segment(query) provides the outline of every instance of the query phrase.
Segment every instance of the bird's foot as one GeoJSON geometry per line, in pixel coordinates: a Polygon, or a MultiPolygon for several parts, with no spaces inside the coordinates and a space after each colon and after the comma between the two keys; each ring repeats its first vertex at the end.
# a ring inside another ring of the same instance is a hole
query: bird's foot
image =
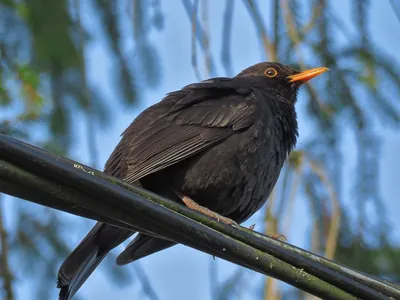
{"type": "Polygon", "coordinates": [[[202,213],[208,216],[226,224],[235,226],[239,227],[239,224],[231,219],[223,216],[207,208],[200,205],[190,198],[186,196],[182,196],[182,200],[188,208],[189,208],[202,213]]]}
{"type": "Polygon", "coordinates": [[[273,233],[271,234],[267,234],[267,236],[273,239],[284,241],[287,241],[286,237],[285,236],[285,235],[277,233],[273,233]]]}

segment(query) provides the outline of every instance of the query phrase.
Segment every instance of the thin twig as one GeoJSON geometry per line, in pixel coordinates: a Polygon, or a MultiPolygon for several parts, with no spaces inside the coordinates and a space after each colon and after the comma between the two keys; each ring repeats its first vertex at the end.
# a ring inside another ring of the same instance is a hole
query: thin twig
{"type": "MultiPolygon", "coordinates": [[[[3,280],[3,288],[5,295],[5,300],[14,300],[13,289],[13,276],[9,266],[9,255],[8,234],[4,222],[4,217],[3,212],[4,210],[1,206],[0,211],[0,243],[1,247],[0,258],[0,275],[3,280]]],[[[2,194],[0,192],[0,205],[2,206],[3,203],[1,198],[2,194]]]]}
{"type": "Polygon", "coordinates": [[[276,191],[277,187],[275,186],[272,191],[269,197],[268,198],[268,204],[265,210],[264,221],[264,225],[265,225],[264,229],[264,233],[268,235],[268,231],[270,233],[277,233],[277,221],[273,213],[273,208],[275,204],[277,197],[277,193],[276,191]]]}
{"type": "MultiPolygon", "coordinates": [[[[278,0],[273,0],[272,2],[272,6],[273,34],[273,41],[274,39],[273,46],[275,55],[277,56],[279,51],[280,37],[279,38],[280,20],[280,8],[278,2],[278,0]]],[[[278,58],[276,57],[275,59],[277,60],[278,58]]]]}
{"type": "Polygon", "coordinates": [[[267,277],[265,278],[264,291],[264,295],[263,299],[266,300],[278,300],[282,297],[279,296],[279,293],[277,287],[277,280],[271,277],[267,277]]]}
{"type": "Polygon", "coordinates": [[[211,59],[210,42],[210,38],[211,38],[209,26],[208,7],[208,1],[206,0],[202,0],[201,12],[201,16],[202,22],[204,26],[205,35],[203,37],[204,48],[205,64],[207,72],[208,77],[211,77],[211,59]]]}
{"type": "Polygon", "coordinates": [[[149,279],[146,273],[139,262],[135,262],[135,265],[134,263],[136,273],[140,280],[142,284],[142,287],[143,291],[149,299],[154,300],[158,300],[160,299],[157,295],[151,284],[149,279]]]}
{"type": "Polygon", "coordinates": [[[266,54],[269,58],[270,61],[276,61],[277,59],[277,54],[274,45],[268,35],[264,24],[262,20],[262,18],[256,5],[253,0],[245,0],[245,2],[252,17],[256,27],[261,37],[264,49],[266,54]]]}
{"type": "Polygon", "coordinates": [[[300,34],[299,33],[296,28],[296,24],[293,22],[293,18],[291,12],[288,0],[281,0],[281,7],[286,25],[288,30],[288,34],[294,45],[295,50],[297,54],[299,61],[303,61],[302,57],[302,53],[299,47],[301,42],[300,34]]]}
{"type": "Polygon", "coordinates": [[[389,1],[398,20],[399,22],[400,20],[400,5],[398,1],[395,2],[394,0],[391,0],[389,1]],[[396,5],[397,3],[397,7],[396,5]]]}
{"type": "Polygon", "coordinates": [[[98,158],[98,154],[96,144],[96,129],[94,125],[93,110],[93,103],[90,98],[90,95],[87,82],[87,75],[85,63],[85,37],[82,23],[81,8],[81,1],[75,0],[76,17],[79,30],[79,44],[78,49],[82,58],[81,66],[82,82],[82,94],[85,99],[86,97],[87,105],[87,115],[86,113],[87,128],[86,130],[90,162],[90,164],[93,168],[97,168],[98,158]]]}
{"type": "MultiPolygon", "coordinates": [[[[281,6],[283,14],[288,31],[289,37],[293,43],[293,46],[296,53],[299,64],[302,69],[306,69],[306,68],[300,46],[301,40],[299,32],[297,31],[295,23],[293,22],[293,18],[291,12],[288,0],[281,0],[281,6]]],[[[326,107],[316,91],[310,84],[306,83],[307,89],[311,95],[311,99],[315,100],[320,108],[324,111],[327,111],[328,108],[326,107]]]]}
{"type": "MultiPolygon", "coordinates": [[[[204,53],[206,50],[206,46],[204,43],[206,40],[208,44],[208,38],[207,34],[202,27],[197,17],[197,14],[193,15],[194,8],[190,0],[181,0],[186,13],[192,23],[195,23],[196,29],[196,38],[199,43],[199,45],[203,51],[204,53]]],[[[210,72],[211,76],[215,76],[216,74],[214,61],[213,60],[211,56],[209,61],[210,65],[210,72]]]]}
{"type": "MultiPolygon", "coordinates": [[[[276,186],[275,186],[270,195],[268,199],[268,204],[265,211],[265,217],[264,215],[265,222],[265,226],[264,233],[268,235],[268,232],[273,233],[277,233],[277,221],[273,214],[273,208],[277,198],[276,186]]],[[[270,277],[266,277],[265,279],[264,290],[264,299],[267,300],[267,299],[271,300],[275,299],[275,295],[277,291],[276,285],[276,281],[275,279],[270,277]]]]}
{"type": "Polygon", "coordinates": [[[275,211],[276,215],[281,216],[283,215],[284,208],[287,202],[287,195],[289,180],[291,174],[291,170],[288,165],[287,163],[286,166],[283,168],[280,176],[281,184],[280,200],[279,201],[276,205],[277,207],[275,211]]]}
{"type": "Polygon", "coordinates": [[[315,3],[313,6],[313,8],[311,16],[310,21],[305,24],[301,30],[303,35],[305,35],[311,31],[315,26],[317,21],[321,15],[322,13],[322,9],[323,7],[321,3],[315,3]]]}
{"type": "Polygon", "coordinates": [[[325,248],[325,256],[329,259],[333,259],[336,249],[339,232],[341,212],[339,202],[334,188],[331,182],[327,177],[322,166],[317,162],[309,157],[308,156],[308,161],[312,169],[315,173],[326,186],[332,203],[332,212],[331,221],[327,237],[325,248]]]}
{"type": "Polygon", "coordinates": [[[196,0],[193,6],[193,8],[191,18],[192,29],[191,44],[191,53],[192,51],[191,60],[192,66],[195,73],[196,77],[200,82],[201,79],[201,75],[198,67],[197,60],[197,45],[196,41],[197,31],[197,24],[196,19],[198,7],[199,0],[196,0]]]}
{"type": "Polygon", "coordinates": [[[295,176],[292,184],[287,207],[287,211],[285,214],[286,218],[284,224],[285,228],[284,226],[283,234],[287,237],[290,229],[291,222],[294,209],[294,206],[297,193],[300,182],[303,175],[302,171],[303,167],[302,163],[298,169],[299,170],[294,170],[294,174],[295,176]]]}
{"type": "Polygon", "coordinates": [[[338,29],[348,41],[349,42],[351,42],[353,38],[352,33],[351,35],[351,30],[344,22],[340,21],[338,17],[336,16],[332,10],[325,10],[325,14],[329,14],[329,19],[331,20],[331,24],[336,26],[338,29]]]}
{"type": "Polygon", "coordinates": [[[209,263],[209,269],[208,267],[209,275],[210,290],[211,298],[209,299],[217,299],[218,293],[218,267],[217,262],[215,258],[210,256],[209,263]]]}
{"type": "Polygon", "coordinates": [[[230,0],[226,0],[226,6],[223,19],[222,39],[221,60],[222,64],[225,69],[226,74],[231,77],[232,73],[231,53],[231,49],[230,45],[232,33],[232,26],[234,7],[235,2],[230,0]]]}

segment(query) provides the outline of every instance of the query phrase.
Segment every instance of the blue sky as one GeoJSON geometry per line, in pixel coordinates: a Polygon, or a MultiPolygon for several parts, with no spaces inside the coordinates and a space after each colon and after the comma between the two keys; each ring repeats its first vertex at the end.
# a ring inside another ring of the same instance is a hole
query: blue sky
{"type": "MultiPolygon", "coordinates": [[[[165,18],[164,29],[160,32],[153,31],[149,37],[158,51],[161,63],[159,71],[161,75],[161,84],[154,88],[142,88],[139,104],[133,109],[128,110],[112,101],[116,96],[110,84],[112,77],[112,66],[103,40],[98,34],[87,49],[89,54],[87,63],[89,79],[100,87],[107,98],[111,99],[110,108],[114,113],[115,122],[106,129],[99,131],[96,137],[99,154],[99,164],[101,168],[119,140],[119,136],[140,111],[161,99],[167,92],[178,89],[197,80],[191,65],[191,29],[185,12],[180,1],[160,1],[165,18]]],[[[146,271],[160,299],[190,299],[197,300],[210,298],[210,288],[208,270],[210,262],[209,256],[184,246],[177,246],[156,254],[142,260],[141,265],[146,271]]],[[[380,163],[381,176],[380,183],[383,199],[389,209],[389,218],[394,228],[400,228],[400,220],[396,217],[400,205],[397,198],[400,193],[400,160],[398,155],[400,148],[400,135],[393,129],[376,125],[376,131],[382,138],[382,159],[380,163]]],[[[265,59],[253,23],[249,20],[248,13],[242,2],[237,1],[234,18],[232,44],[233,69],[235,73],[250,65],[265,59]]],[[[371,15],[372,21],[370,30],[372,39],[395,58],[400,52],[400,40],[393,38],[392,28],[399,28],[398,22],[388,1],[372,1],[371,15]]],[[[133,299],[140,296],[140,288],[137,280],[133,279],[131,283],[121,287],[112,283],[100,267],[85,284],[79,294],[89,299],[133,299]]],[[[308,228],[308,206],[302,198],[296,204],[293,225],[287,239],[292,243],[299,246],[307,246],[305,238],[308,228]]],[[[211,44],[211,50],[216,57],[218,75],[224,75],[223,69],[219,63],[220,51],[221,21],[225,1],[211,1],[213,6],[210,12],[210,26],[213,30],[211,44]]],[[[73,155],[82,162],[89,163],[88,152],[85,136],[85,127],[80,123],[75,130],[82,135],[74,147],[73,155]]],[[[300,133],[299,148],[315,130],[307,121],[301,102],[301,94],[298,102],[300,133]]],[[[252,274],[241,299],[254,299],[255,294],[261,292],[262,275],[252,274]]],[[[354,160],[354,147],[352,133],[344,131],[349,147],[345,178],[353,180],[354,160]]],[[[77,221],[76,232],[71,233],[70,245],[75,246],[87,232],[89,221],[83,221],[76,217],[67,216],[77,221]]],[[[349,1],[339,0],[333,5],[351,29],[349,1]]],[[[218,276],[221,281],[237,269],[234,265],[217,259],[218,276]]],[[[85,24],[91,32],[97,33],[97,24],[93,21],[91,8],[84,4],[85,24]]],[[[20,299],[29,299],[27,286],[21,283],[19,291],[20,299]]],[[[392,237],[395,242],[400,243],[400,231],[394,231],[392,237]]],[[[345,203],[352,200],[351,187],[347,188],[345,203]]],[[[247,223],[261,222],[259,213],[247,223]]],[[[269,4],[262,7],[263,14],[269,15],[269,4]]],[[[134,49],[131,44],[127,51],[132,54],[134,49]]],[[[202,72],[203,78],[207,77],[206,73],[202,72]]],[[[54,284],[54,294],[58,293],[54,284]]],[[[316,78],[313,84],[319,84],[316,78]]],[[[131,264],[124,268],[133,268],[131,264]]],[[[133,55],[132,60],[139,59],[133,55]]]]}

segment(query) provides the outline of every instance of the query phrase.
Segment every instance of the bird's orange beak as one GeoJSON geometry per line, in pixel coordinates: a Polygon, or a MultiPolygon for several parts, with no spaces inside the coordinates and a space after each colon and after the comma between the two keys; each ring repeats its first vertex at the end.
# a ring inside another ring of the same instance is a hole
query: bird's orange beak
{"type": "Polygon", "coordinates": [[[317,76],[329,70],[328,68],[324,67],[320,67],[318,68],[314,68],[303,71],[297,74],[288,76],[287,78],[291,80],[288,82],[296,82],[301,81],[299,82],[304,83],[317,76]]]}

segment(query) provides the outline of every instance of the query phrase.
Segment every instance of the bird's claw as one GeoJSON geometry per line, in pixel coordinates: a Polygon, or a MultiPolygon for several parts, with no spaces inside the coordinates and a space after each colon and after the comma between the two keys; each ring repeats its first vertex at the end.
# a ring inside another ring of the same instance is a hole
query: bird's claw
{"type": "Polygon", "coordinates": [[[194,210],[202,213],[212,218],[216,219],[216,220],[225,224],[237,227],[239,227],[239,224],[233,220],[229,218],[222,216],[215,212],[207,208],[200,205],[190,198],[186,196],[183,196],[182,199],[186,206],[194,210]]]}

